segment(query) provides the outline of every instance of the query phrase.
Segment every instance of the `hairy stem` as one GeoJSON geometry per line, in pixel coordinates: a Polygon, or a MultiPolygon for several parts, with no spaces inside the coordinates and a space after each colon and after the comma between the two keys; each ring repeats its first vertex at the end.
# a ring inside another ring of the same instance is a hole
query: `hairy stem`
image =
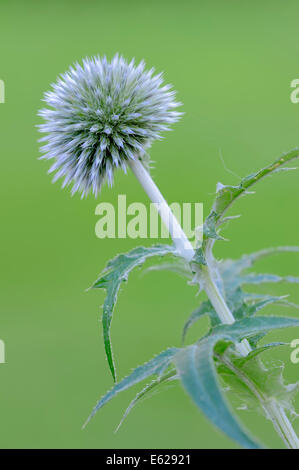
{"type": "MultiPolygon", "coordinates": [[[[139,160],[133,160],[128,163],[131,169],[139,181],[149,198],[155,205],[160,215],[172,238],[178,252],[187,262],[191,261],[195,254],[195,252],[191,244],[172,211],[148,172],[139,160]]],[[[197,279],[203,287],[222,323],[226,323],[231,324],[235,322],[235,318],[228,307],[216,283],[213,278],[213,270],[212,266],[213,260],[212,251],[213,241],[208,250],[208,261],[206,266],[197,269],[197,279]]],[[[267,410],[267,415],[271,420],[277,432],[285,443],[288,448],[295,449],[299,449],[299,440],[294,430],[290,421],[286,415],[284,409],[272,400],[268,403],[267,410]]],[[[252,350],[247,340],[244,340],[236,346],[241,355],[245,356],[252,350]]]]}

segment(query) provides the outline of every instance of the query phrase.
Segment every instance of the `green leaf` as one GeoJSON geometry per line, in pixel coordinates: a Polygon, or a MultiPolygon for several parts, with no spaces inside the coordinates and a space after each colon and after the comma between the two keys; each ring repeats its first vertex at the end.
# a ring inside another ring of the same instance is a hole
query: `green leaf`
{"type": "Polygon", "coordinates": [[[254,274],[256,273],[243,274],[243,270],[250,268],[257,260],[270,255],[283,252],[299,252],[299,247],[277,247],[256,252],[249,255],[245,255],[236,260],[227,260],[217,263],[217,267],[222,283],[225,297],[228,305],[234,316],[238,319],[255,314],[258,310],[271,303],[278,302],[284,305],[298,307],[288,302],[285,298],[259,294],[247,293],[242,290],[242,286],[247,284],[252,285],[270,282],[279,282],[283,281],[295,283],[299,282],[299,278],[292,276],[283,277],[270,274],[254,274]]]}
{"type": "Polygon", "coordinates": [[[262,273],[259,274],[252,273],[242,276],[240,276],[237,281],[239,285],[250,284],[256,284],[258,285],[264,283],[277,283],[282,282],[295,283],[299,283],[299,277],[289,276],[285,276],[283,277],[278,275],[262,273]]]}
{"type": "Polygon", "coordinates": [[[275,343],[270,343],[260,347],[253,349],[247,356],[236,359],[234,363],[239,367],[241,367],[247,363],[249,361],[266,351],[277,347],[286,345],[288,343],[280,342],[273,342],[275,343]]]}
{"type": "Polygon", "coordinates": [[[225,339],[236,343],[245,338],[249,338],[254,335],[266,333],[274,329],[278,329],[290,327],[299,327],[299,319],[287,317],[258,316],[256,317],[248,317],[231,324],[223,324],[215,327],[207,334],[210,336],[215,336],[220,339],[225,339]]]}
{"type": "Polygon", "coordinates": [[[278,296],[280,297],[274,296],[267,296],[261,300],[258,300],[253,302],[249,304],[247,303],[243,303],[238,309],[233,311],[235,319],[238,320],[255,315],[257,312],[261,310],[267,306],[275,303],[279,303],[288,305],[288,302],[284,300],[286,299],[284,297],[278,296]]]}
{"type": "MultiPolygon", "coordinates": [[[[252,267],[254,263],[263,258],[269,256],[285,252],[299,252],[299,246],[281,246],[260,250],[250,254],[244,255],[240,258],[236,260],[232,260],[228,259],[218,264],[218,268],[224,281],[228,286],[235,287],[237,282],[238,286],[239,284],[237,277],[244,270],[252,267]]],[[[296,282],[297,278],[293,278],[295,281],[291,281],[292,277],[287,275],[287,279],[290,282],[296,282]]]]}
{"type": "Polygon", "coordinates": [[[130,403],[122,417],[120,422],[115,431],[116,433],[128,415],[137,404],[146,397],[151,396],[150,394],[156,391],[156,389],[160,388],[163,383],[173,380],[177,377],[175,369],[170,371],[147,384],[135,397],[130,403]]]}
{"type": "Polygon", "coordinates": [[[163,256],[167,254],[177,255],[176,251],[174,247],[166,245],[154,245],[150,247],[138,247],[126,254],[120,254],[108,263],[106,268],[102,274],[93,285],[92,288],[106,289],[107,294],[104,302],[102,319],[104,342],[106,354],[110,370],[115,382],[116,376],[114,364],[110,336],[110,330],[114,306],[116,302],[119,289],[122,282],[127,280],[129,274],[135,267],[140,266],[149,258],[155,256],[163,256]]]}
{"type": "Polygon", "coordinates": [[[222,354],[218,352],[216,365],[218,373],[225,386],[224,391],[232,393],[232,397],[234,401],[239,403],[239,409],[251,409],[261,411],[269,420],[269,412],[271,416],[270,404],[276,402],[278,406],[283,408],[295,415],[293,400],[298,388],[298,383],[286,385],[283,378],[283,366],[279,365],[278,367],[272,364],[268,368],[257,358],[260,354],[272,348],[286,344],[284,343],[271,343],[252,350],[246,357],[241,357],[239,353],[231,348],[226,348],[222,354]]]}
{"type": "Polygon", "coordinates": [[[230,357],[224,355],[219,361],[217,370],[225,384],[229,386],[229,389],[242,404],[242,409],[257,409],[262,411],[267,418],[269,418],[269,412],[268,407],[270,403],[276,402],[279,406],[292,414],[296,415],[293,404],[294,397],[298,390],[298,383],[285,385],[283,374],[284,366],[280,364],[267,367],[257,359],[258,355],[268,349],[281,344],[274,344],[259,348],[251,353],[245,358],[238,358],[230,357]]]}
{"type": "Polygon", "coordinates": [[[114,386],[106,395],[99,400],[83,427],[87,425],[90,420],[96,413],[102,407],[118,394],[123,391],[144,380],[149,377],[154,375],[158,375],[168,367],[176,353],[180,350],[176,348],[170,348],[165,351],[161,353],[148,362],[140,366],[133,370],[131,374],[126,377],[116,384],[114,386]]]}
{"type": "Polygon", "coordinates": [[[193,262],[199,265],[205,265],[207,264],[204,253],[204,241],[202,245],[202,246],[198,248],[195,250],[195,254],[192,260],[192,262],[193,262]]]}
{"type": "Polygon", "coordinates": [[[221,224],[230,218],[223,219],[223,217],[232,204],[242,196],[246,194],[250,194],[251,187],[263,178],[272,174],[282,171],[294,169],[295,168],[282,168],[282,166],[299,157],[299,149],[297,148],[286,153],[266,167],[242,179],[239,185],[235,186],[231,185],[224,185],[221,183],[217,183],[216,193],[216,197],[210,213],[205,220],[203,227],[203,241],[202,245],[203,255],[199,260],[195,259],[195,263],[199,261],[204,257],[208,241],[211,240],[211,245],[215,240],[223,239],[219,234],[217,230],[221,224]]]}
{"type": "Polygon", "coordinates": [[[229,208],[238,198],[247,193],[250,188],[260,180],[265,177],[281,170],[281,166],[286,164],[299,157],[299,149],[298,148],[286,153],[276,160],[271,164],[257,172],[243,178],[238,186],[225,186],[220,183],[217,188],[216,200],[211,211],[217,213],[216,222],[216,226],[218,225],[220,220],[229,208]]]}
{"type": "Polygon", "coordinates": [[[173,272],[183,277],[191,280],[192,278],[192,272],[189,265],[182,259],[177,258],[175,261],[167,262],[163,262],[159,264],[148,267],[145,271],[147,273],[153,271],[168,271],[173,272]]]}
{"type": "Polygon", "coordinates": [[[219,324],[220,322],[219,318],[210,301],[205,301],[201,303],[201,304],[198,308],[193,311],[184,326],[182,336],[182,342],[184,343],[187,332],[191,326],[201,318],[206,315],[208,315],[210,319],[211,323],[212,328],[213,327],[219,324]]]}
{"type": "Polygon", "coordinates": [[[223,240],[223,237],[222,237],[217,233],[216,228],[216,224],[218,217],[217,213],[213,210],[207,217],[205,220],[203,228],[203,236],[207,238],[210,238],[218,240],[223,240]]]}
{"type": "Polygon", "coordinates": [[[173,358],[180,378],[184,388],[196,404],[213,424],[242,446],[246,448],[258,448],[259,446],[243,429],[232,413],[224,397],[217,379],[216,369],[213,357],[214,352],[214,348],[217,342],[217,337],[209,337],[197,344],[188,347],[181,351],[173,358]]]}

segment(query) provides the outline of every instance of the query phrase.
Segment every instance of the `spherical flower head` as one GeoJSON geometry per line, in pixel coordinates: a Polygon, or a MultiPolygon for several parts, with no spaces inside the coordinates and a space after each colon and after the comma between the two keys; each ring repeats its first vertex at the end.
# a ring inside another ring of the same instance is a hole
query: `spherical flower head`
{"type": "Polygon", "coordinates": [[[154,75],[154,69],[146,71],[144,61],[136,66],[133,60],[129,63],[123,58],[116,55],[111,62],[99,57],[84,59],[82,65],[77,63],[58,79],[50,92],[45,93],[45,101],[50,108],[43,109],[38,114],[44,118],[45,123],[39,126],[40,131],[48,134],[39,140],[48,142],[40,148],[44,154],[42,158],[53,159],[54,163],[48,172],[56,172],[53,182],[64,176],[63,187],[73,183],[72,192],[80,191],[83,197],[91,191],[97,196],[105,179],[112,186],[114,170],[121,167],[125,172],[130,160],[141,159],[145,165],[149,162],[146,150],[155,139],[160,139],[162,131],[169,130],[168,126],[178,120],[180,113],[174,109],[181,103],[175,102],[175,94],[170,85],[163,85],[162,74],[154,75]]]}

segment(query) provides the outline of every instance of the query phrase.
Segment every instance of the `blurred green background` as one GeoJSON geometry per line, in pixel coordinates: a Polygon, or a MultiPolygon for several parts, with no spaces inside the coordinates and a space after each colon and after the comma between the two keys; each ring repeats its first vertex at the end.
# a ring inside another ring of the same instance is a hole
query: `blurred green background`
{"type": "MultiPolygon", "coordinates": [[[[117,51],[128,58],[145,59],[148,66],[165,71],[165,81],[173,83],[186,115],[162,141],[153,145],[150,156],[156,162],[153,176],[169,202],[203,201],[206,215],[218,182],[237,184],[240,179],[231,173],[244,176],[271,162],[283,152],[299,145],[299,106],[290,102],[290,81],[299,77],[298,1],[177,1],[173,0],[135,1],[28,1],[0,0],[0,78],[6,83],[6,104],[0,104],[1,203],[1,298],[0,337],[6,344],[6,364],[0,364],[0,448],[235,448],[234,443],[213,428],[195,408],[179,385],[152,397],[134,410],[116,435],[114,430],[133,394],[132,390],[123,394],[100,412],[83,432],[81,426],[96,401],[113,384],[104,354],[100,322],[104,291],[85,291],[111,257],[136,245],[134,240],[99,240],[95,235],[95,207],[101,201],[116,203],[118,193],[126,194],[128,202],[147,200],[133,175],[117,173],[113,190],[104,189],[99,200],[73,198],[47,175],[48,163],[38,161],[37,110],[42,106],[41,99],[51,83],[74,62],[87,55],[106,54],[110,59],[117,51]]],[[[113,320],[112,336],[119,377],[168,346],[179,346],[181,330],[185,320],[199,301],[195,289],[172,273],[150,273],[143,277],[137,270],[122,289],[113,320]]],[[[240,200],[232,213],[243,213],[242,218],[231,223],[225,233],[231,242],[220,243],[216,250],[219,257],[232,257],[268,246],[298,243],[298,172],[267,179],[256,188],[257,194],[240,200]]],[[[269,424],[259,415],[243,412],[241,418],[270,447],[280,447],[281,443],[269,424]]],[[[299,275],[298,256],[285,254],[260,263],[260,267],[281,274],[299,275]]],[[[286,375],[291,381],[298,377],[299,365],[290,364],[288,348],[274,352],[268,360],[287,360],[286,375]]],[[[275,292],[291,293],[291,301],[299,300],[297,289],[285,286],[275,286],[275,292]]],[[[287,340],[299,337],[299,330],[289,331],[267,336],[287,340]]],[[[204,326],[198,325],[188,339],[194,341],[204,326]]]]}

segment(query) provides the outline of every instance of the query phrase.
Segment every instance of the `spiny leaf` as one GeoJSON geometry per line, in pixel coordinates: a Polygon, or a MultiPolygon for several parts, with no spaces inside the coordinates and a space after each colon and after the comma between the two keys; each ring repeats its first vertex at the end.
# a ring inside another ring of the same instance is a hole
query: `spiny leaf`
{"type": "Polygon", "coordinates": [[[223,240],[223,237],[222,237],[217,233],[216,228],[216,224],[218,217],[217,213],[213,210],[207,217],[205,220],[203,228],[203,236],[207,238],[210,238],[218,240],[223,240]]]}
{"type": "Polygon", "coordinates": [[[262,283],[277,283],[282,282],[295,283],[299,283],[299,277],[289,276],[285,276],[283,277],[278,275],[262,273],[258,274],[252,273],[242,276],[241,275],[237,281],[239,281],[239,285],[244,284],[256,284],[258,285],[262,283]]]}
{"type": "Polygon", "coordinates": [[[284,297],[280,296],[279,297],[275,296],[265,296],[267,297],[261,300],[255,301],[249,304],[244,302],[238,309],[233,312],[236,319],[237,320],[255,315],[257,312],[261,310],[267,306],[275,303],[279,303],[288,305],[288,303],[285,299],[284,297]]]}
{"type": "Polygon", "coordinates": [[[198,265],[203,265],[205,266],[207,264],[204,252],[204,245],[205,247],[204,240],[202,246],[198,248],[195,250],[195,254],[192,260],[192,264],[193,262],[198,265]]]}
{"type": "MultiPolygon", "coordinates": [[[[274,249],[264,250],[245,256],[238,260],[229,260],[218,262],[217,266],[222,284],[223,293],[229,308],[237,320],[253,315],[266,306],[275,303],[280,303],[286,306],[292,306],[298,308],[298,306],[289,302],[282,296],[278,297],[276,296],[264,295],[244,292],[240,287],[244,284],[258,284],[262,282],[278,282],[282,280],[295,283],[299,282],[299,278],[290,276],[283,278],[279,276],[268,274],[252,274],[242,275],[242,270],[251,266],[257,259],[274,253],[274,249]]],[[[215,326],[219,321],[217,314],[209,301],[206,301],[192,313],[184,326],[182,337],[184,341],[187,332],[190,327],[205,314],[209,315],[212,325],[215,326]]],[[[299,247],[279,247],[278,251],[298,251],[299,247]]],[[[258,335],[255,341],[259,341],[264,335],[258,335]]]]}
{"type": "MultiPolygon", "coordinates": [[[[232,358],[229,360],[225,359],[224,362],[231,370],[235,376],[226,376],[226,383],[227,379],[235,381],[232,392],[239,394],[240,390],[240,384],[235,380],[237,376],[240,382],[246,383],[253,394],[254,398],[248,394],[243,394],[242,398],[248,406],[259,409],[262,404],[262,410],[267,418],[269,418],[268,406],[270,402],[274,402],[284,409],[295,414],[293,406],[293,400],[298,389],[298,383],[292,384],[285,384],[283,376],[284,366],[280,364],[267,367],[257,359],[257,354],[261,353],[263,348],[259,348],[254,356],[254,351],[246,358],[236,359],[232,358]]],[[[241,384],[241,389],[245,389],[241,384]]]]}
{"type": "Polygon", "coordinates": [[[210,301],[205,301],[201,303],[201,304],[198,308],[193,311],[184,326],[182,336],[182,340],[183,344],[187,333],[187,332],[191,326],[201,318],[206,315],[208,315],[210,319],[211,323],[211,326],[215,326],[220,323],[220,322],[219,318],[210,301]]]}
{"type": "Polygon", "coordinates": [[[278,346],[284,345],[286,343],[270,343],[252,351],[245,357],[241,357],[238,353],[230,349],[226,349],[224,354],[217,356],[217,370],[226,387],[225,391],[233,392],[233,396],[241,405],[240,409],[253,409],[262,411],[266,418],[270,417],[272,412],[271,403],[275,403],[281,408],[285,409],[294,414],[293,400],[298,388],[298,383],[286,385],[283,376],[283,366],[276,366],[272,364],[268,368],[259,360],[258,356],[265,351],[278,346]]]}
{"type": "Polygon", "coordinates": [[[83,427],[87,425],[90,420],[96,413],[102,407],[119,393],[127,389],[149,377],[155,375],[157,375],[168,366],[179,349],[175,348],[169,348],[148,362],[140,366],[133,370],[131,374],[126,377],[116,384],[114,386],[106,395],[99,400],[83,427]]]}
{"type": "MultiPolygon", "coordinates": [[[[260,250],[250,254],[244,255],[240,258],[236,260],[232,260],[228,259],[218,264],[218,268],[220,271],[224,281],[228,284],[235,285],[236,277],[244,270],[252,267],[254,263],[263,258],[275,254],[286,252],[299,252],[299,246],[281,246],[260,250]]],[[[291,276],[287,276],[288,279],[291,279],[291,276]]]]}
{"type": "Polygon", "coordinates": [[[256,317],[248,317],[231,324],[224,324],[217,326],[210,330],[207,336],[215,336],[221,339],[226,339],[235,342],[239,342],[243,339],[259,334],[264,334],[274,329],[278,329],[290,327],[299,327],[299,319],[287,317],[258,316],[256,317]]]}
{"type": "Polygon", "coordinates": [[[275,343],[270,343],[260,347],[253,349],[247,356],[238,358],[233,362],[239,367],[241,367],[246,364],[246,363],[259,355],[264,352],[277,347],[286,345],[288,343],[280,342],[273,342],[275,343]]]}
{"type": "Polygon", "coordinates": [[[263,301],[265,304],[278,301],[286,305],[292,305],[282,298],[257,294],[250,294],[243,291],[241,287],[247,284],[257,284],[271,282],[279,282],[284,281],[294,283],[299,282],[299,278],[292,276],[283,277],[270,274],[254,274],[256,273],[243,274],[243,270],[250,268],[257,260],[270,255],[283,252],[299,252],[299,247],[278,247],[258,251],[249,255],[245,255],[236,260],[227,260],[217,263],[218,272],[222,280],[225,296],[230,309],[234,313],[235,317],[240,318],[251,314],[255,308],[252,302],[257,300],[260,303],[254,304],[258,307],[263,305],[263,301]],[[247,306],[250,301],[252,306],[247,306]]]}
{"type": "Polygon", "coordinates": [[[244,381],[239,376],[236,372],[230,369],[227,365],[220,361],[216,362],[218,376],[222,386],[222,389],[225,394],[229,393],[231,398],[233,398],[233,402],[236,408],[242,410],[246,409],[260,410],[261,405],[256,396],[253,392],[244,381]]]}
{"type": "Polygon", "coordinates": [[[152,392],[156,390],[159,386],[165,382],[169,382],[170,380],[174,380],[176,376],[176,372],[175,370],[171,370],[165,374],[164,375],[153,380],[148,384],[139,392],[137,394],[133,400],[132,400],[127,408],[124,413],[120,422],[115,431],[116,432],[119,430],[120,426],[121,426],[128,415],[137,404],[138,403],[152,392]]]}
{"type": "Polygon", "coordinates": [[[143,264],[147,258],[154,256],[162,256],[168,254],[176,255],[176,251],[174,247],[166,245],[154,245],[150,247],[138,247],[126,254],[121,254],[112,260],[108,262],[107,266],[99,279],[93,284],[92,288],[104,288],[107,292],[103,307],[103,315],[102,319],[105,350],[110,370],[115,382],[116,378],[110,336],[110,329],[113,311],[119,289],[122,282],[127,280],[128,275],[134,268],[143,264]]]}
{"type": "Polygon", "coordinates": [[[262,333],[254,335],[249,338],[248,337],[248,342],[251,348],[252,349],[256,349],[258,347],[258,343],[263,339],[266,334],[267,333],[262,333]]]}
{"type": "Polygon", "coordinates": [[[159,264],[148,267],[145,271],[147,273],[153,271],[170,271],[178,274],[183,277],[185,277],[188,279],[192,279],[192,272],[189,265],[182,259],[179,259],[179,258],[172,262],[163,262],[159,264]]]}
{"type": "Polygon", "coordinates": [[[280,170],[282,166],[299,157],[299,149],[298,148],[286,153],[276,160],[271,164],[255,173],[248,176],[242,179],[239,186],[230,186],[218,185],[217,191],[216,198],[212,211],[217,214],[216,226],[218,222],[234,201],[244,194],[256,183],[263,178],[271,174],[276,173],[280,170]]]}
{"type": "MultiPolygon", "coordinates": [[[[299,157],[299,147],[286,153],[266,167],[242,179],[239,185],[235,186],[231,185],[224,185],[221,183],[217,183],[216,193],[216,197],[210,213],[205,220],[203,227],[203,241],[202,245],[203,253],[204,255],[209,238],[212,244],[216,239],[223,239],[218,233],[217,229],[223,222],[223,216],[234,202],[242,196],[246,194],[250,194],[251,187],[260,180],[265,177],[283,170],[289,170],[292,168],[281,168],[282,166],[299,157]]],[[[195,258],[194,262],[197,262],[195,258]]]]}
{"type": "Polygon", "coordinates": [[[213,357],[215,344],[218,342],[217,337],[209,337],[197,344],[188,347],[181,351],[174,357],[174,361],[183,386],[196,404],[213,424],[245,448],[258,448],[259,446],[242,428],[238,421],[232,413],[224,397],[218,382],[215,365],[213,357]]]}

